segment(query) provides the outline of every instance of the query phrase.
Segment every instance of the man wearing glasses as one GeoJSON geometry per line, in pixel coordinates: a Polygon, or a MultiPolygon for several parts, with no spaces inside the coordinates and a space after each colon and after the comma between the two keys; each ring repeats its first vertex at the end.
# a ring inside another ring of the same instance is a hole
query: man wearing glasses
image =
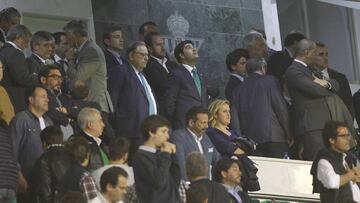
{"type": "Polygon", "coordinates": [[[358,184],[360,181],[360,173],[359,162],[356,156],[350,153],[350,140],[351,135],[349,131],[348,126],[344,123],[336,121],[329,121],[325,126],[322,132],[322,135],[326,148],[320,151],[319,152],[312,166],[311,173],[313,176],[313,192],[320,193],[321,202],[360,202],[360,192],[358,184]]]}

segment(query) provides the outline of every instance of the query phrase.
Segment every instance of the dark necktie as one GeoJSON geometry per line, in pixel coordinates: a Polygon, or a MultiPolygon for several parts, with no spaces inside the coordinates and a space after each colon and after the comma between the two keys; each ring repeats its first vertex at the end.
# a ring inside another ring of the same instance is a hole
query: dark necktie
{"type": "Polygon", "coordinates": [[[198,92],[201,97],[201,82],[198,74],[196,68],[192,68],[194,69],[190,72],[192,72],[192,76],[196,86],[198,92]]]}

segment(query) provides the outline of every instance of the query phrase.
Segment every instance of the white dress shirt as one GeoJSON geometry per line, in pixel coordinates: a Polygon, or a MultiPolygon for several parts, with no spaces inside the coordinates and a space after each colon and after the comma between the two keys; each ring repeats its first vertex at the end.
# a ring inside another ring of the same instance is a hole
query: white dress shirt
{"type": "Polygon", "coordinates": [[[187,129],[190,133],[194,139],[198,147],[201,154],[204,154],[204,151],[202,146],[201,141],[203,138],[203,136],[199,137],[188,128],[187,129]]]}

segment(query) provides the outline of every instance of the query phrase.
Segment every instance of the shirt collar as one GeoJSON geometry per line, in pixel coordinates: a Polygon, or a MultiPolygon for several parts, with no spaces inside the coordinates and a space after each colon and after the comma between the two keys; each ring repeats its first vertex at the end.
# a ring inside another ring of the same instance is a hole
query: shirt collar
{"type": "Polygon", "coordinates": [[[234,192],[235,193],[239,193],[237,192],[241,191],[241,187],[237,185],[234,187],[224,184],[222,184],[226,189],[228,191],[234,192]]]}
{"type": "Polygon", "coordinates": [[[296,59],[293,60],[305,66],[306,68],[308,65],[306,63],[300,60],[296,59]]]}
{"type": "Polygon", "coordinates": [[[195,66],[193,67],[186,64],[182,64],[191,74],[192,72],[192,70],[197,68],[195,66]]]}
{"type": "Polygon", "coordinates": [[[233,73],[230,74],[235,77],[241,81],[242,83],[244,80],[244,76],[243,76],[233,73]]]}
{"type": "Polygon", "coordinates": [[[152,153],[156,153],[156,149],[148,146],[142,145],[138,148],[144,151],[152,153]]]}
{"type": "Polygon", "coordinates": [[[292,53],[289,49],[285,47],[284,49],[288,52],[289,55],[292,59],[294,57],[292,53]]]}
{"type": "Polygon", "coordinates": [[[117,57],[121,58],[119,57],[121,56],[119,52],[114,51],[110,49],[107,49],[108,51],[117,57]]]}
{"type": "Polygon", "coordinates": [[[167,58],[165,57],[162,59],[156,57],[152,55],[150,56],[155,59],[155,60],[161,64],[165,64],[167,62],[167,58]]]}
{"type": "Polygon", "coordinates": [[[45,64],[45,59],[44,59],[37,54],[35,53],[33,53],[36,57],[40,59],[43,64],[45,64]]]}
{"type": "Polygon", "coordinates": [[[137,69],[131,64],[131,66],[137,75],[141,72],[137,69]]]}
{"type": "Polygon", "coordinates": [[[91,41],[88,39],[86,40],[79,46],[78,51],[79,53],[81,50],[85,45],[88,41],[91,41]]]}
{"type": "Polygon", "coordinates": [[[21,51],[21,52],[25,52],[23,50],[19,48],[16,44],[11,41],[7,41],[7,43],[9,43],[11,45],[15,48],[21,51]]]}
{"type": "Polygon", "coordinates": [[[203,138],[203,136],[199,137],[193,132],[188,128],[187,129],[189,132],[193,137],[193,138],[199,142],[201,142],[201,141],[203,138]]]}
{"type": "Polygon", "coordinates": [[[96,142],[99,147],[102,141],[100,138],[96,137],[95,137],[87,132],[85,130],[84,133],[90,137],[96,142]]]}
{"type": "Polygon", "coordinates": [[[66,58],[62,59],[61,57],[56,54],[54,55],[54,59],[57,63],[58,62],[62,60],[67,62],[67,59],[66,58]]]}

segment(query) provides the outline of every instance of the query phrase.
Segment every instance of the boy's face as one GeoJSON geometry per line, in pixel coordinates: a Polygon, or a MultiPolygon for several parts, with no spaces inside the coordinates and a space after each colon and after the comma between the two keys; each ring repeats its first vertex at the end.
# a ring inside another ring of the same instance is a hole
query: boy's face
{"type": "Polygon", "coordinates": [[[166,142],[169,138],[169,128],[165,126],[158,128],[155,133],[150,132],[151,138],[153,141],[156,147],[161,147],[165,141],[166,142]]]}

